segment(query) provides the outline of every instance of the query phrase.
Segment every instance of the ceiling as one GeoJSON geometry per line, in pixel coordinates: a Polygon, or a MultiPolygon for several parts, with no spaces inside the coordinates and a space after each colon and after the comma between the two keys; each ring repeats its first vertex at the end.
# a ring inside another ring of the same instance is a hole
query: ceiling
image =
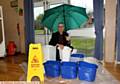
{"type": "MultiPolygon", "coordinates": [[[[68,3],[69,0],[45,0],[47,1],[51,4],[57,4],[64,3],[68,3]]],[[[43,6],[43,1],[46,1],[44,0],[33,0],[34,4],[34,8],[35,7],[43,6]]]]}

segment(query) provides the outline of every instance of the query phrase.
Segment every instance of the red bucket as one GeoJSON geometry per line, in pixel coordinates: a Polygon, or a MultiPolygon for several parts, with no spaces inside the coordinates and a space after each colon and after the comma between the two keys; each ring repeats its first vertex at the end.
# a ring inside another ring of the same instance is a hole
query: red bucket
{"type": "Polygon", "coordinates": [[[16,51],[16,46],[14,41],[10,41],[8,44],[7,49],[8,50],[7,54],[10,55],[15,55],[16,51]]]}

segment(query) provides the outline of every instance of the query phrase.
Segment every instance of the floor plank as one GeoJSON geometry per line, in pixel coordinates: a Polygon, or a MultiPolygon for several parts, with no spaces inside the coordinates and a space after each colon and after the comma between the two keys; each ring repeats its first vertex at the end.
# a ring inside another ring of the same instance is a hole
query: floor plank
{"type": "Polygon", "coordinates": [[[120,81],[120,65],[116,65],[112,63],[105,63],[104,67],[117,79],[120,81]]]}

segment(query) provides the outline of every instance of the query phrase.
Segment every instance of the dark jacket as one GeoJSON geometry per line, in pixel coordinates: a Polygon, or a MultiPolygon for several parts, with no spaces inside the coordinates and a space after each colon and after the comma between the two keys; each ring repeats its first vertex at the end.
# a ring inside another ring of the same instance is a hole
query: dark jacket
{"type": "Polygon", "coordinates": [[[66,38],[67,37],[69,36],[67,32],[63,32],[63,34],[61,36],[59,32],[55,32],[57,33],[53,33],[52,36],[51,41],[50,39],[49,45],[57,46],[55,45],[57,44],[61,44],[65,46],[70,46],[70,41],[67,41],[66,38]]]}

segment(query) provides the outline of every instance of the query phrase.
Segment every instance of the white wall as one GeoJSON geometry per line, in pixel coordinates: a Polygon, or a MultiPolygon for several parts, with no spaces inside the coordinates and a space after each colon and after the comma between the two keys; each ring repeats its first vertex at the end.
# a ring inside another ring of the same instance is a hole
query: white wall
{"type": "MultiPolygon", "coordinates": [[[[5,36],[6,44],[7,46],[8,42],[12,40],[13,42],[14,40],[17,46],[17,51],[19,51],[23,53],[25,52],[25,47],[24,49],[25,44],[24,35],[25,37],[24,30],[24,23],[23,25],[24,21],[23,23],[24,17],[23,16],[19,16],[14,7],[13,9],[10,5],[10,1],[12,0],[0,0],[0,5],[4,6],[3,7],[3,14],[4,20],[5,32],[5,36]],[[21,24],[20,25],[20,30],[21,32],[20,39],[19,41],[19,36],[17,32],[17,23],[21,24]]],[[[18,0],[19,2],[19,6],[23,7],[23,0],[18,0]]]]}

